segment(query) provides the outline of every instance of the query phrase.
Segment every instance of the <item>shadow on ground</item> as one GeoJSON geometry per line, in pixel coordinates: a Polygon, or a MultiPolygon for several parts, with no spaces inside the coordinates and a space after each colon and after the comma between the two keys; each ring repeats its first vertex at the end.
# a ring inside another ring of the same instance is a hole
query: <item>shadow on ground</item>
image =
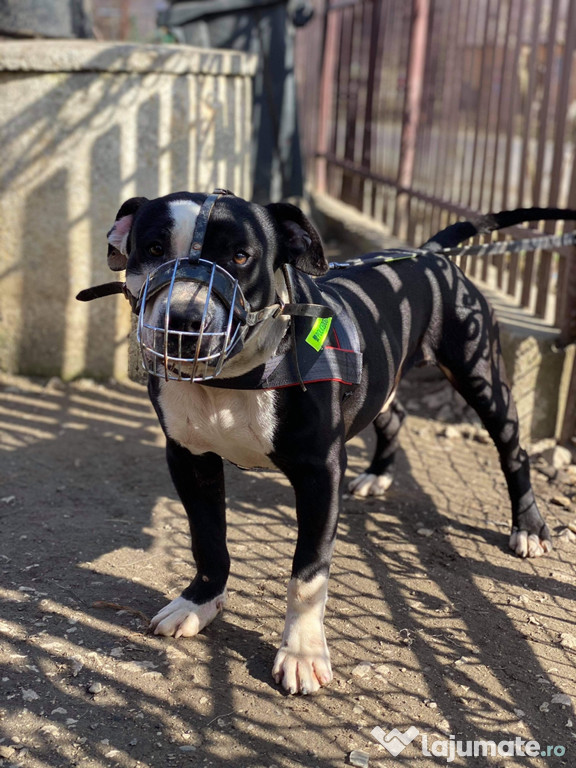
{"type": "MultiPolygon", "coordinates": [[[[427,767],[447,763],[449,740],[538,741],[541,755],[516,758],[505,755],[454,758],[453,765],[574,766],[576,729],[572,698],[576,690],[575,544],[559,536],[553,556],[541,561],[518,561],[507,551],[508,499],[493,447],[470,439],[441,437],[441,426],[423,414],[407,418],[396,482],[385,502],[345,499],[333,569],[326,624],[335,676],[332,686],[315,697],[287,697],[271,682],[270,671],[283,626],[284,599],[295,535],[291,490],[281,475],[228,468],[229,538],[233,567],[227,611],[197,638],[175,641],[146,635],[146,620],[189,581],[192,566],[185,518],[169,481],[160,434],[143,389],[134,385],[99,386],[86,381],[67,386],[10,378],[0,392],[0,430],[2,461],[0,569],[2,573],[0,755],[5,764],[33,767],[94,766],[341,766],[353,748],[369,752],[371,765],[412,764],[427,767]],[[371,734],[373,727],[419,730],[419,735],[395,761],[371,734]],[[96,607],[99,600],[126,608],[96,607]]],[[[560,530],[575,513],[548,505],[554,487],[537,476],[536,492],[553,528],[560,530]]],[[[350,445],[349,473],[361,471],[368,459],[373,435],[365,433],[350,445]]]]}

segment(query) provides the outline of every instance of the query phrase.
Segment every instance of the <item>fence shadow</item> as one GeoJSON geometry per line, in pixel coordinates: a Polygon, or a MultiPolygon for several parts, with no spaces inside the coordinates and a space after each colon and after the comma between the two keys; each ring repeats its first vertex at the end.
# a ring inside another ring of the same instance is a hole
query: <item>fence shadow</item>
{"type": "MultiPolygon", "coordinates": [[[[28,752],[31,765],[53,766],[85,760],[97,765],[233,764],[243,766],[338,765],[353,747],[367,749],[377,764],[388,756],[370,735],[370,729],[416,726],[420,732],[446,739],[535,739],[544,744],[569,745],[571,711],[550,703],[555,693],[571,694],[576,676],[573,652],[556,642],[561,631],[568,633],[575,620],[573,566],[561,551],[541,562],[517,561],[505,548],[509,506],[491,447],[470,443],[449,449],[425,418],[411,417],[403,436],[396,483],[386,502],[345,499],[332,574],[326,626],[335,674],[333,685],[316,697],[286,697],[271,680],[270,671],[283,626],[286,586],[296,534],[292,492],[284,478],[270,473],[227,470],[231,574],[228,609],[198,637],[182,641],[148,636],[138,610],[149,617],[189,581],[191,562],[185,516],[170,485],[157,425],[143,390],[133,385],[108,387],[79,383],[62,389],[14,379],[4,383],[0,403],[4,484],[0,495],[2,591],[3,704],[0,737],[28,752]],[[97,600],[124,606],[124,611],[93,606],[97,600]]],[[[350,445],[350,472],[361,470],[367,459],[372,437],[367,432],[350,445]]],[[[569,765],[568,758],[546,758],[546,765],[569,765]]],[[[540,758],[523,758],[522,765],[542,765],[540,758]]],[[[436,765],[436,758],[422,759],[421,765],[436,765]]]]}

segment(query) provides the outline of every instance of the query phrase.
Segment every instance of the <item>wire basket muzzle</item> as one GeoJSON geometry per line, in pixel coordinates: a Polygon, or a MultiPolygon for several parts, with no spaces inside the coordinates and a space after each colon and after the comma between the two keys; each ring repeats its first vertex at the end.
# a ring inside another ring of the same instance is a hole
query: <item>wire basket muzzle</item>
{"type": "Polygon", "coordinates": [[[169,380],[202,382],[218,376],[226,360],[241,349],[244,337],[248,329],[246,303],[237,280],[220,266],[202,259],[192,261],[187,258],[165,263],[149,274],[141,292],[138,304],[137,338],[141,353],[143,367],[149,374],[169,380]],[[175,300],[175,286],[178,282],[178,297],[182,295],[182,283],[199,284],[205,289],[203,306],[195,307],[192,318],[183,318],[180,303],[175,300]]]}

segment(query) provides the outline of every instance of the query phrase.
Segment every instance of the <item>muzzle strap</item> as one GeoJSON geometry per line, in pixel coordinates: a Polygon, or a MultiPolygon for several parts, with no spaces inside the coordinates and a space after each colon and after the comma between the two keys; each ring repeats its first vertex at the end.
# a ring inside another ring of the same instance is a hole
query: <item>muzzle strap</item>
{"type": "Polygon", "coordinates": [[[80,301],[86,302],[103,297],[119,294],[123,294],[130,304],[132,311],[138,315],[137,307],[138,301],[136,297],[131,294],[128,290],[125,282],[119,281],[114,281],[85,289],[81,291],[76,295],[76,299],[80,301]]]}
{"type": "Polygon", "coordinates": [[[212,193],[205,198],[197,217],[192,238],[189,255],[190,260],[195,261],[200,258],[208,224],[214,205],[221,196],[228,195],[232,195],[232,193],[223,189],[215,189],[212,193]]]}
{"type": "Polygon", "coordinates": [[[85,302],[107,296],[124,293],[125,283],[120,281],[114,281],[81,290],[76,297],[77,300],[85,302]]]}
{"type": "Polygon", "coordinates": [[[279,303],[267,306],[259,310],[246,312],[244,322],[249,326],[253,326],[268,319],[275,318],[281,315],[296,317],[302,317],[323,318],[332,317],[333,313],[328,306],[317,304],[279,303]]]}

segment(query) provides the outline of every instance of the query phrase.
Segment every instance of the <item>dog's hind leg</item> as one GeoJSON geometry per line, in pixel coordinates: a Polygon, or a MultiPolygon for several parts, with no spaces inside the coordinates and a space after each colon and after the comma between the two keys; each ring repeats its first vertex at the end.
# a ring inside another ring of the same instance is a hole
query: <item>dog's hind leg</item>
{"type": "Polygon", "coordinates": [[[507,381],[500,345],[498,329],[492,311],[484,297],[468,284],[468,304],[466,312],[447,319],[442,342],[438,354],[438,363],[450,381],[476,412],[490,435],[499,453],[500,463],[506,479],[512,508],[512,524],[509,546],[519,557],[536,557],[544,555],[552,549],[549,530],[538,509],[530,480],[529,460],[526,451],[520,446],[518,415],[510,387],[507,381]]]}
{"type": "Polygon", "coordinates": [[[396,398],[394,399],[386,403],[385,407],[373,422],[376,433],[376,446],[373,458],[369,467],[348,484],[348,491],[359,497],[366,497],[383,496],[392,485],[395,453],[398,446],[398,436],[406,414],[404,409],[396,398]]]}
{"type": "Polygon", "coordinates": [[[168,438],[166,455],[173,482],[187,512],[192,540],[192,552],[197,569],[196,576],[184,591],[161,610],[151,621],[151,628],[155,634],[179,637],[194,636],[210,623],[223,608],[226,600],[226,585],[230,564],[226,543],[225,501],[223,466],[222,459],[213,453],[194,455],[174,441],[168,438]]]}

